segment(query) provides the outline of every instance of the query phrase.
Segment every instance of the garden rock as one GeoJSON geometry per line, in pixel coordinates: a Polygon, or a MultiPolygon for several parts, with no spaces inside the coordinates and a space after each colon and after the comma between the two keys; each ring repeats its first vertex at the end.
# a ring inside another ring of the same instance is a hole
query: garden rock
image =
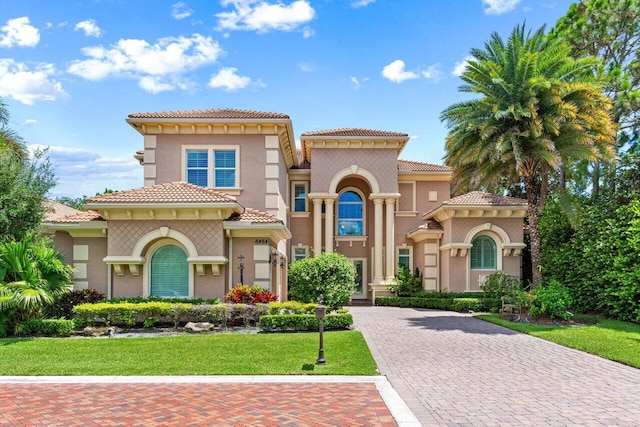
{"type": "Polygon", "coordinates": [[[108,336],[112,337],[120,331],[120,329],[116,327],[98,327],[88,326],[83,329],[83,334],[86,336],[99,337],[104,336],[108,336]]]}
{"type": "Polygon", "coordinates": [[[185,331],[193,333],[208,332],[212,330],[213,330],[214,326],[212,323],[206,322],[188,322],[185,326],[185,331]]]}

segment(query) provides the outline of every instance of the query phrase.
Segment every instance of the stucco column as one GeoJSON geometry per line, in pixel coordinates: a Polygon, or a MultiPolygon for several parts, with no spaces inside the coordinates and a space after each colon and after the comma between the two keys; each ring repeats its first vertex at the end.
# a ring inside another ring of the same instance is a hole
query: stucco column
{"type": "Polygon", "coordinates": [[[373,198],[374,206],[374,283],[378,284],[382,283],[384,278],[383,271],[383,208],[384,198],[373,198]]]}
{"type": "Polygon", "coordinates": [[[319,198],[312,199],[313,203],[313,257],[317,256],[321,254],[322,246],[322,205],[323,199],[319,198]]]}
{"type": "Polygon", "coordinates": [[[393,280],[395,271],[395,253],[394,230],[394,225],[395,221],[394,214],[394,209],[395,199],[391,198],[385,199],[386,209],[386,273],[386,281],[390,282],[393,280]]]}
{"type": "Polygon", "coordinates": [[[332,198],[324,198],[325,206],[325,253],[333,252],[334,225],[334,203],[336,201],[332,198]]]}

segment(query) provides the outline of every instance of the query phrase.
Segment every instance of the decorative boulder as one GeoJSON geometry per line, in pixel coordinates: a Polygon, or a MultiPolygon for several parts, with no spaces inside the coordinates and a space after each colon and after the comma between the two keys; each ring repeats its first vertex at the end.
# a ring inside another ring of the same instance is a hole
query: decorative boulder
{"type": "Polygon", "coordinates": [[[208,322],[188,322],[185,326],[185,331],[193,333],[207,332],[213,330],[214,326],[214,325],[208,322]]]}

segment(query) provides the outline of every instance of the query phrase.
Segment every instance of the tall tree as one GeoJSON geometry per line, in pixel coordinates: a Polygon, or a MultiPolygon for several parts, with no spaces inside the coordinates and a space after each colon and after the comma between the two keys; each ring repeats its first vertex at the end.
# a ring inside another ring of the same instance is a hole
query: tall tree
{"type": "Polygon", "coordinates": [[[534,285],[541,281],[540,242],[538,227],[538,215],[544,203],[549,175],[561,170],[563,165],[576,159],[613,158],[615,129],[608,111],[611,102],[602,92],[601,87],[588,78],[597,62],[594,58],[573,59],[569,54],[570,47],[545,36],[544,26],[533,34],[520,24],[512,32],[506,42],[495,32],[483,48],[471,50],[472,59],[461,77],[464,83],[459,90],[479,97],[451,105],[440,114],[449,131],[446,141],[445,163],[454,169],[457,177],[453,190],[468,190],[501,182],[512,183],[521,182],[527,199],[531,243],[532,273],[534,285]]]}
{"type": "MultiPolygon", "coordinates": [[[[597,76],[603,81],[605,94],[611,98],[613,105],[612,112],[613,122],[619,126],[618,147],[636,151],[640,148],[639,144],[640,128],[640,0],[582,0],[571,5],[566,15],[559,19],[551,33],[555,37],[561,38],[571,46],[571,53],[574,57],[591,56],[599,58],[602,62],[601,67],[596,69],[597,76]]],[[[598,162],[592,166],[593,175],[592,180],[593,196],[597,197],[599,191],[601,166],[598,162]]],[[[613,184],[615,174],[609,164],[608,180],[613,184]]]]}

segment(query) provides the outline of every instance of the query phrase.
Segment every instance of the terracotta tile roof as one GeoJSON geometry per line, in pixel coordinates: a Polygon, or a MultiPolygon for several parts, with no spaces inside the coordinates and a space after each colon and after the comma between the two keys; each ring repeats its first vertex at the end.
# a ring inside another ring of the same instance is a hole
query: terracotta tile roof
{"type": "Polygon", "coordinates": [[[264,112],[234,109],[205,109],[203,110],[169,111],[165,112],[157,112],[137,113],[129,114],[128,118],[171,119],[287,119],[291,118],[287,114],[264,112]]]}
{"type": "Polygon", "coordinates": [[[453,170],[450,168],[445,166],[428,163],[413,161],[404,160],[398,159],[398,171],[425,172],[450,172],[453,170]]]}
{"type": "Polygon", "coordinates": [[[423,230],[434,230],[443,231],[443,228],[441,224],[437,221],[433,219],[429,219],[423,224],[418,227],[418,229],[423,230]]]}
{"type": "Polygon", "coordinates": [[[478,191],[474,191],[451,199],[442,203],[443,206],[454,206],[458,205],[467,206],[527,206],[527,200],[499,195],[478,191]]]}
{"type": "Polygon", "coordinates": [[[306,132],[301,134],[301,137],[310,136],[328,136],[347,137],[351,136],[356,137],[401,137],[403,138],[408,137],[408,134],[399,132],[394,132],[357,128],[339,128],[341,129],[322,130],[306,132]]]}
{"type": "Polygon", "coordinates": [[[92,221],[104,221],[104,219],[95,211],[90,210],[85,212],[80,211],[76,214],[55,218],[48,222],[55,223],[76,223],[92,221]]]}
{"type": "Polygon", "coordinates": [[[151,186],[92,197],[87,199],[87,203],[124,203],[128,204],[139,203],[205,203],[236,202],[235,197],[207,188],[200,187],[186,182],[172,182],[170,183],[160,184],[151,186]]]}
{"type": "Polygon", "coordinates": [[[51,201],[45,201],[44,204],[47,209],[47,211],[44,216],[44,222],[53,223],[75,223],[98,220],[104,220],[96,211],[87,211],[87,212],[78,210],[57,202],[51,201]]]}
{"type": "Polygon", "coordinates": [[[246,208],[242,214],[235,213],[230,216],[226,221],[248,221],[252,223],[276,223],[283,224],[284,222],[279,218],[270,214],[254,209],[246,208]]]}

